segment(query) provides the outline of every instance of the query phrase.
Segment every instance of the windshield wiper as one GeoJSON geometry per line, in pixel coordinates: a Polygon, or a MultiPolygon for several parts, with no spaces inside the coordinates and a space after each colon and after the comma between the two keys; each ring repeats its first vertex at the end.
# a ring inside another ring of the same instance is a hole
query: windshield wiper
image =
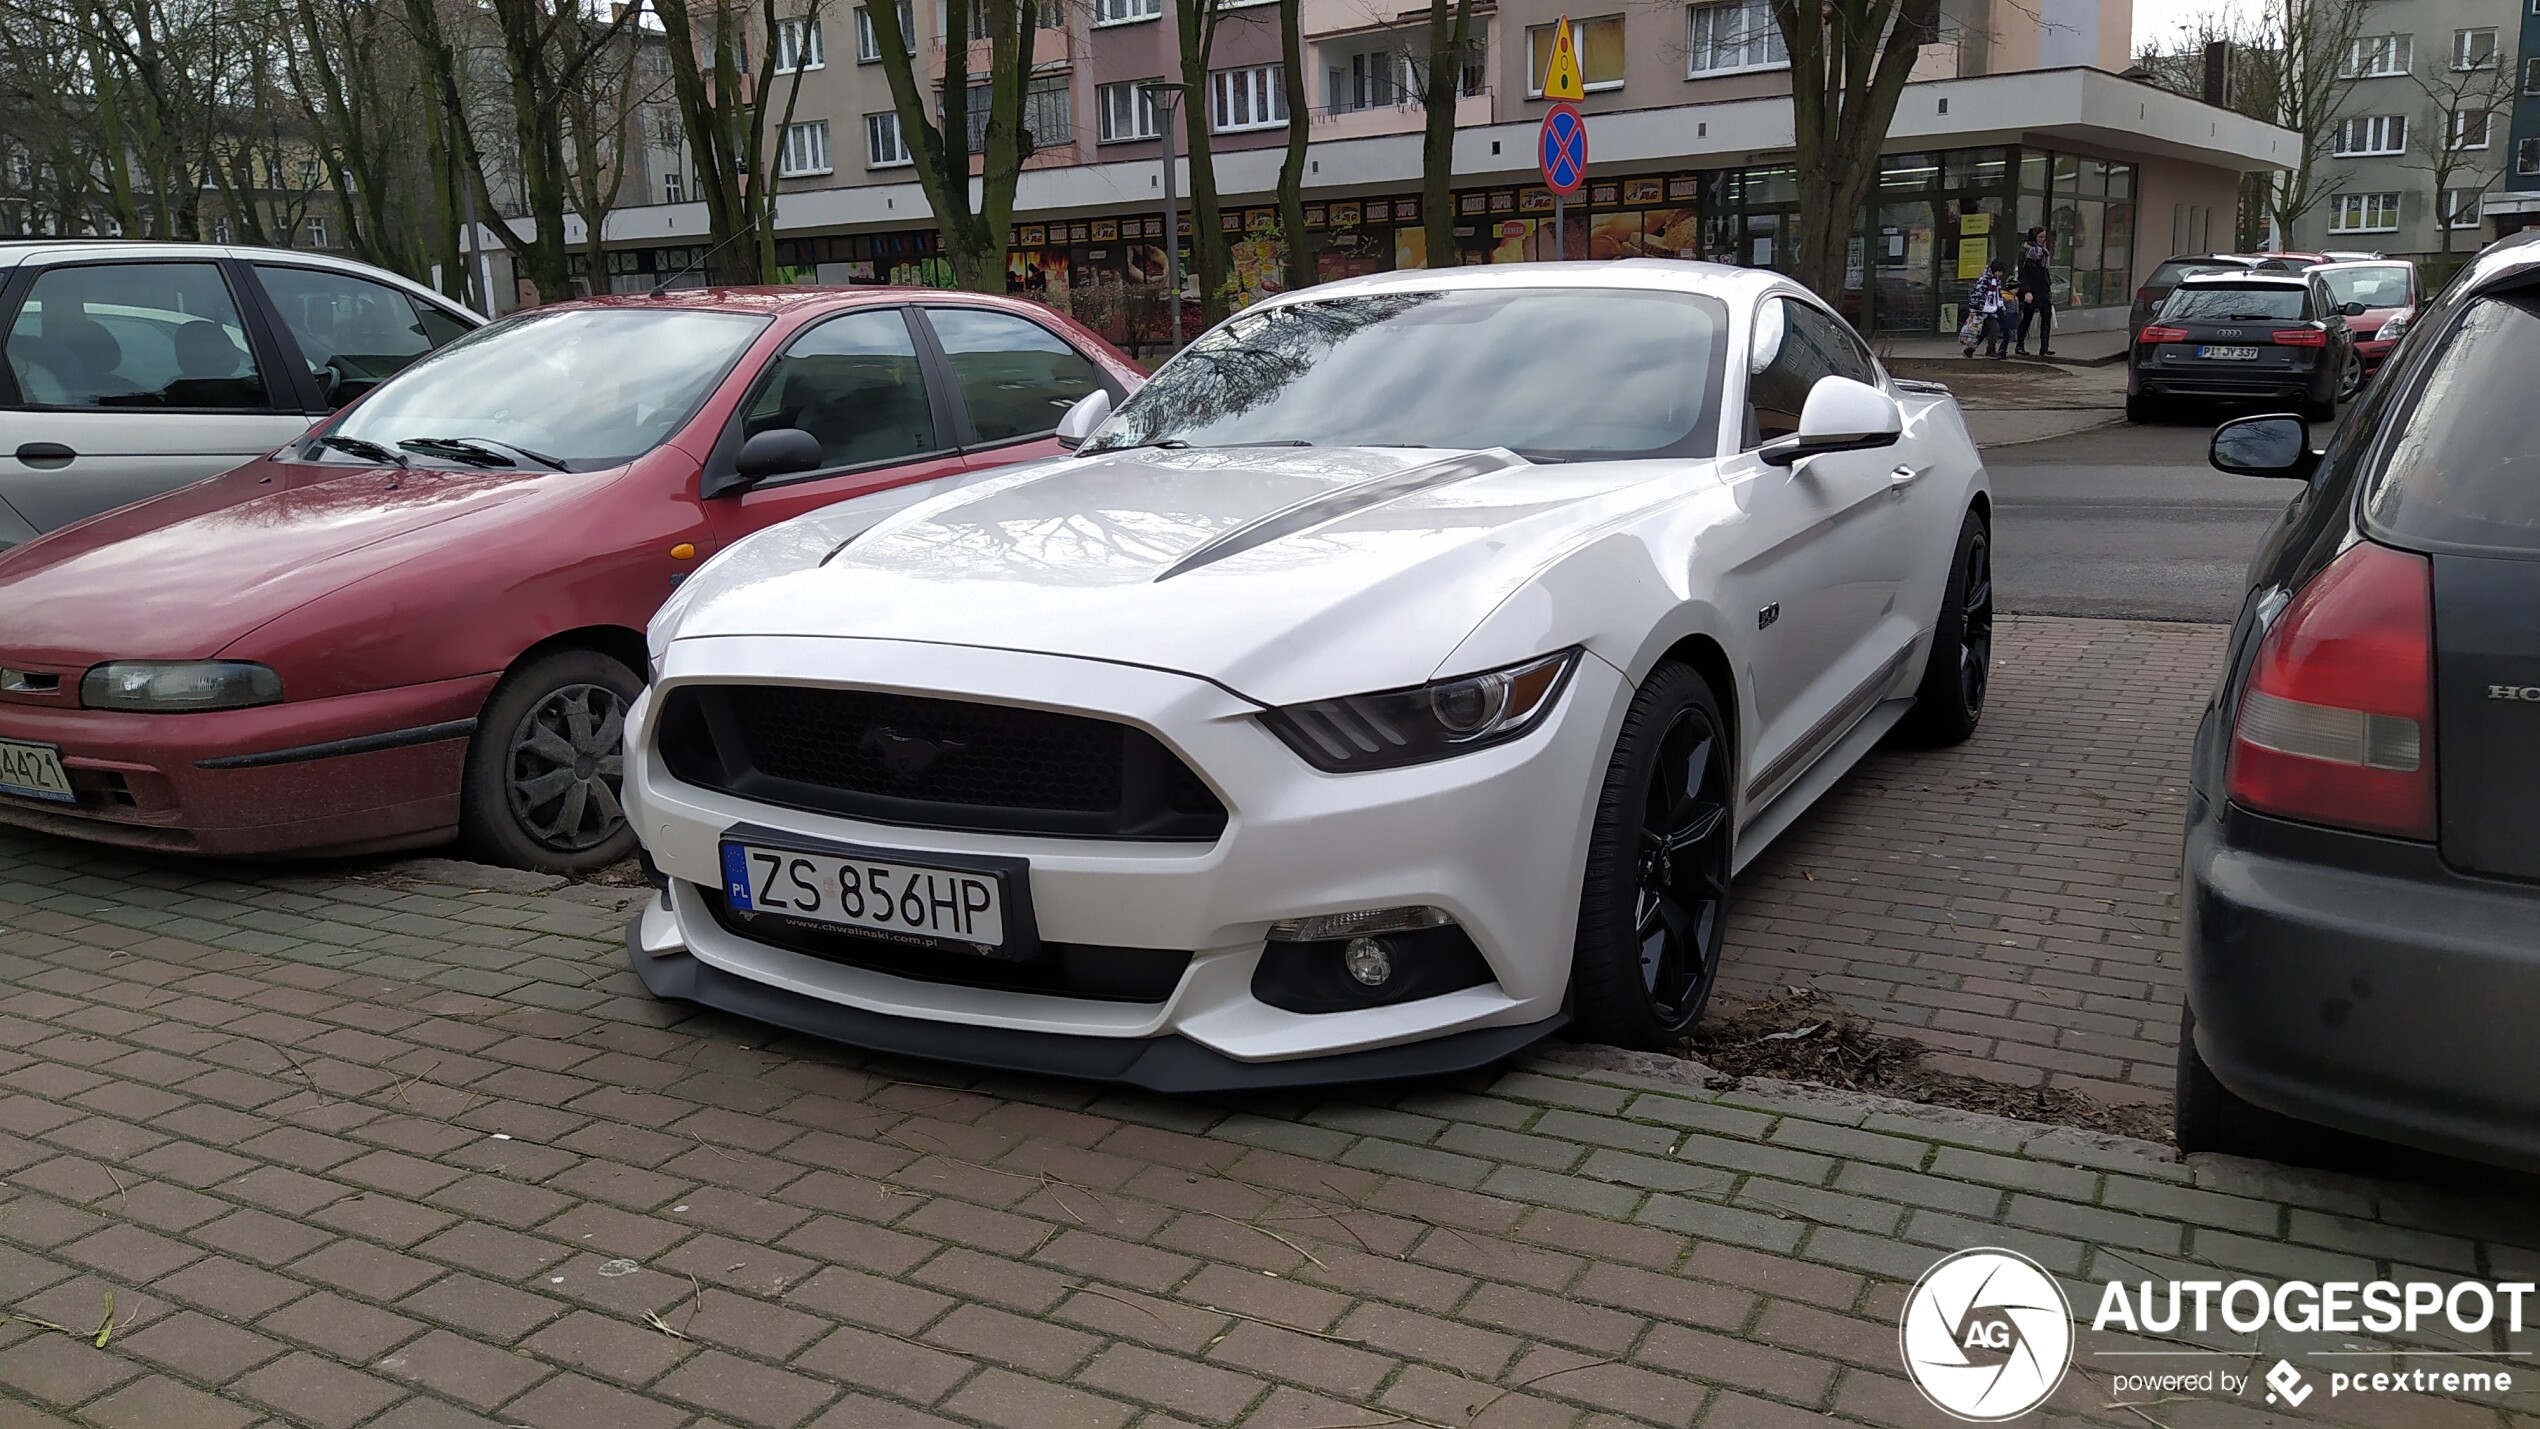
{"type": "Polygon", "coordinates": [[[442,456],[485,467],[513,467],[518,464],[491,448],[501,447],[520,454],[551,470],[564,472],[570,468],[562,460],[510,442],[486,437],[422,438],[399,441],[398,447],[431,455],[442,456]]]}
{"type": "Polygon", "coordinates": [[[1220,450],[1259,447],[1306,448],[1315,445],[1311,441],[1300,439],[1279,439],[1218,443],[1200,445],[1181,438],[1164,438],[1152,441],[1086,449],[1080,454],[1106,454],[1143,448],[1155,448],[1173,450],[1220,450]]]}
{"type": "Polygon", "coordinates": [[[312,445],[319,448],[332,448],[371,462],[405,468],[410,467],[410,460],[402,453],[364,439],[329,434],[312,438],[312,445]]]}

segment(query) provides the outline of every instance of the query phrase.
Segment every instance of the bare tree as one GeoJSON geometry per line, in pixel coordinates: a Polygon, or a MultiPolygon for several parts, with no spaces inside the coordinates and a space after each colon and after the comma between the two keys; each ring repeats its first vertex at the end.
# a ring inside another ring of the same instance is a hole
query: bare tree
{"type": "Polygon", "coordinates": [[[874,0],[867,7],[902,138],[937,221],[947,262],[956,285],[980,292],[1004,291],[1007,241],[1021,170],[1034,145],[1024,119],[1036,32],[1046,0],[945,0],[940,125],[930,117],[903,24],[894,0],[874,0]],[[974,123],[969,42],[979,39],[989,43],[985,118],[974,123]],[[972,203],[973,156],[977,156],[978,202],[972,203]]]}
{"type": "Polygon", "coordinates": [[[1307,242],[1302,191],[1310,136],[1308,88],[1302,59],[1301,18],[1302,0],[1277,0],[1283,59],[1283,86],[1288,119],[1286,146],[1277,180],[1277,201],[1283,238],[1284,286],[1292,292],[1315,283],[1315,264],[1307,242]]]}
{"type": "MultiPolygon", "coordinates": [[[[1213,165],[1210,72],[1218,27],[1224,17],[1220,0],[1172,0],[1177,32],[1185,130],[1184,158],[1188,167],[1192,230],[1192,270],[1200,296],[1203,324],[1214,324],[1229,312],[1229,258],[1221,216],[1221,204],[1213,165]]],[[[1306,123],[1306,116],[1290,115],[1291,124],[1306,123]]]]}
{"type": "Polygon", "coordinates": [[[2259,91],[2247,111],[2296,133],[2302,142],[2298,163],[2268,175],[2262,200],[2278,241],[2289,236],[2295,223],[2326,197],[2321,168],[2360,66],[2357,42],[2366,6],[2349,0],[2270,0],[2256,53],[2273,59],[2256,74],[2259,91]]]}
{"type": "Polygon", "coordinates": [[[1848,242],[1878,171],[1879,155],[1904,86],[1923,47],[1934,37],[1939,0],[1771,0],[1772,14],[1787,44],[1791,69],[1795,159],[1799,196],[1798,231],[1792,254],[1791,275],[1831,300],[1840,294],[1848,242]]]}
{"type": "Polygon", "coordinates": [[[2425,100],[2424,123],[2413,123],[2408,155],[2401,163],[2428,173],[2431,211],[2442,236],[2442,252],[2453,253],[2455,226],[2449,198],[2456,191],[2467,195],[2472,206],[2503,175],[2501,162],[2490,158],[2503,150],[2498,117],[2509,114],[2515,86],[2505,58],[2491,50],[2485,55],[2421,56],[2408,75],[2425,100]]]}
{"type": "MultiPolygon", "coordinates": [[[[783,88],[783,101],[771,117],[766,100],[776,91],[782,29],[792,23],[803,37],[820,21],[819,0],[781,10],[778,0],[653,0],[663,26],[673,94],[692,154],[707,215],[712,277],[719,281],[747,283],[771,280],[775,266],[775,208],[784,137],[793,123],[804,68],[797,62],[783,88]],[[761,42],[755,62],[749,51],[754,30],[761,42]]],[[[897,29],[897,8],[886,2],[875,7],[877,29],[884,10],[897,29]]]]}
{"type": "Polygon", "coordinates": [[[347,248],[363,260],[422,280],[438,265],[445,290],[455,296],[463,292],[454,176],[446,141],[446,121],[424,76],[421,58],[401,12],[379,3],[343,4],[317,0],[275,0],[296,36],[288,51],[288,80],[324,156],[327,181],[334,190],[347,248]]]}

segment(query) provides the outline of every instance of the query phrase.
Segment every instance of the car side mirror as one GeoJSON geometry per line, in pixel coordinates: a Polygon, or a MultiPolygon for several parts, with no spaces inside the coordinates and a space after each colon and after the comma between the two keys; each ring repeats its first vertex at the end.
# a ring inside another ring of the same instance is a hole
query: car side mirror
{"type": "Polygon", "coordinates": [[[2308,480],[2320,457],[2310,448],[2307,424],[2298,417],[2287,415],[2262,415],[2238,418],[2220,425],[2213,434],[2208,457],[2213,468],[2229,474],[2308,480]]]}
{"type": "Polygon", "coordinates": [[[2348,317],[2360,316],[2367,311],[2366,305],[2360,301],[2351,301],[2341,305],[2338,310],[2341,315],[2348,317]]]}
{"type": "Polygon", "coordinates": [[[771,479],[819,469],[825,461],[818,439],[802,428],[786,427],[763,430],[746,439],[735,457],[733,477],[711,494],[717,495],[743,490],[771,479]]]}
{"type": "Polygon", "coordinates": [[[1853,379],[1832,375],[1819,379],[1811,389],[1803,406],[1797,433],[1765,444],[1758,454],[1768,464],[1788,467],[1807,457],[1834,452],[1870,449],[1893,445],[1901,438],[1902,412],[1896,401],[1880,389],[1853,379]]]}
{"type": "Polygon", "coordinates": [[[1097,388],[1073,404],[1062,417],[1055,431],[1055,439],[1061,447],[1072,450],[1078,447],[1094,433],[1112,413],[1111,394],[1105,389],[1097,388]]]}

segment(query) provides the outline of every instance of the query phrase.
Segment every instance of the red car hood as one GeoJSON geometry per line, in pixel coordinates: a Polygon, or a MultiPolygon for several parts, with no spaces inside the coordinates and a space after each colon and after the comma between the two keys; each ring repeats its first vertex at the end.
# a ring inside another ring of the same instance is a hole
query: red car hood
{"type": "Polygon", "coordinates": [[[59,530],[0,554],[0,649],[38,664],[81,665],[108,658],[207,659],[272,618],[415,554],[415,534],[531,496],[542,473],[416,469],[408,471],[261,461],[59,530]]]}

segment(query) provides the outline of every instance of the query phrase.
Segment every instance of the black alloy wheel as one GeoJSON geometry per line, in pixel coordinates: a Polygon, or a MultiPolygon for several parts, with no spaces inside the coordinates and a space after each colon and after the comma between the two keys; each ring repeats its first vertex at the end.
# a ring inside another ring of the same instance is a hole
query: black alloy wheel
{"type": "Polygon", "coordinates": [[[462,792],[462,837],[478,856],[496,863],[551,872],[584,872],[630,857],[636,840],[619,799],[626,715],[642,683],[628,667],[594,650],[562,650],[539,657],[508,674],[484,709],[469,750],[462,792]]]}
{"type": "Polygon", "coordinates": [[[2359,394],[2365,382],[2365,365],[2360,353],[2350,348],[2346,355],[2340,378],[2336,399],[2340,403],[2350,401],[2359,394]]]}
{"type": "Polygon", "coordinates": [[[1995,614],[1988,527],[1973,510],[1963,520],[1930,651],[1913,706],[1900,727],[1908,738],[1934,745],[1958,744],[1970,738],[1980,721],[1989,688],[1995,614]]]}
{"type": "Polygon", "coordinates": [[[1734,749],[1715,697],[1701,675],[1672,661],[1659,667],[1633,699],[1602,789],[1591,834],[1573,976],[1578,1034],[1590,1040],[1646,1050],[1666,1050],[1683,1040],[1699,1018],[1718,977],[1728,908],[1733,840],[1734,749]]]}

